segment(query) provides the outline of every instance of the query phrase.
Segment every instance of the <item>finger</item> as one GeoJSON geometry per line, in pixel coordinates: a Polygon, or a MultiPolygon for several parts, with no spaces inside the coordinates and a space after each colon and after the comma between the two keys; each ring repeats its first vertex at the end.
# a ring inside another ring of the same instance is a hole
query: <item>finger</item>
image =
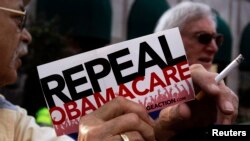
{"type": "Polygon", "coordinates": [[[212,95],[216,95],[218,92],[220,90],[215,81],[215,76],[218,74],[209,72],[201,65],[199,64],[193,64],[195,65],[191,65],[190,68],[192,78],[193,82],[194,83],[196,87],[196,93],[197,93],[201,90],[197,90],[200,89],[207,94],[212,95]],[[206,83],[204,83],[204,80],[206,80],[206,83]]]}
{"type": "Polygon", "coordinates": [[[80,125],[85,126],[90,126],[88,127],[93,126],[99,125],[104,123],[105,122],[101,119],[100,119],[93,115],[89,114],[90,115],[82,116],[80,120],[80,125]]]}
{"type": "Polygon", "coordinates": [[[96,127],[92,127],[94,128],[88,128],[91,129],[86,132],[82,133],[78,135],[77,141],[122,141],[121,136],[119,134],[112,136],[108,134],[109,135],[103,135],[103,133],[98,131],[101,131],[97,129],[99,128],[96,127]]]}
{"type": "Polygon", "coordinates": [[[238,98],[236,94],[230,89],[227,87],[223,85],[222,87],[221,85],[221,93],[218,95],[217,100],[218,109],[217,123],[224,124],[230,124],[235,121],[238,114],[238,98]]]}
{"type": "Polygon", "coordinates": [[[125,134],[129,139],[129,141],[145,141],[141,134],[140,133],[136,131],[134,131],[130,132],[122,133],[125,134]]]}
{"type": "Polygon", "coordinates": [[[186,103],[181,103],[183,104],[179,104],[169,107],[168,107],[162,110],[159,116],[159,119],[157,120],[160,120],[163,126],[164,125],[170,127],[178,128],[177,124],[178,125],[181,123],[179,122],[185,121],[191,118],[191,112],[189,108],[186,103]]]}
{"type": "Polygon", "coordinates": [[[188,125],[185,125],[187,120],[191,118],[191,112],[187,105],[184,103],[182,104],[175,105],[166,108],[161,111],[159,117],[156,122],[155,129],[155,135],[157,139],[162,140],[166,140],[169,138],[170,138],[175,135],[175,133],[181,129],[186,129],[184,128],[188,125]]]}
{"type": "MultiPolygon", "coordinates": [[[[107,135],[103,137],[100,137],[99,132],[95,132],[98,130],[92,130],[90,134],[90,132],[86,135],[84,136],[86,137],[80,136],[78,136],[78,141],[95,141],[99,140],[104,141],[123,141],[122,136],[121,138],[121,134],[119,134],[112,136],[107,135]]],[[[122,133],[122,134],[127,136],[129,140],[130,141],[145,141],[144,139],[139,132],[135,131],[130,132],[122,133]]]]}
{"type": "Polygon", "coordinates": [[[103,140],[104,139],[103,137],[98,134],[102,134],[99,132],[95,132],[97,133],[93,134],[93,130],[97,127],[102,125],[104,122],[103,120],[99,119],[92,115],[87,115],[82,117],[81,117],[79,125],[78,134],[79,132],[78,137],[78,141],[91,141],[100,140],[100,136],[103,140]]]}
{"type": "Polygon", "coordinates": [[[135,113],[143,120],[147,123],[153,126],[154,124],[153,120],[150,117],[147,112],[145,108],[139,104],[127,99],[123,97],[118,97],[116,98],[102,106],[98,112],[93,112],[92,114],[99,118],[105,120],[103,121],[107,121],[108,120],[124,114],[127,113],[135,113]]]}
{"type": "Polygon", "coordinates": [[[134,131],[136,131],[141,134],[142,137],[147,141],[151,141],[155,139],[154,136],[154,134],[153,127],[148,124],[142,120],[140,118],[137,114],[133,113],[129,113],[129,114],[122,115],[106,122],[101,126],[98,129],[106,135],[111,134],[111,136],[117,134],[134,131]],[[106,130],[109,129],[111,130],[106,130]]]}

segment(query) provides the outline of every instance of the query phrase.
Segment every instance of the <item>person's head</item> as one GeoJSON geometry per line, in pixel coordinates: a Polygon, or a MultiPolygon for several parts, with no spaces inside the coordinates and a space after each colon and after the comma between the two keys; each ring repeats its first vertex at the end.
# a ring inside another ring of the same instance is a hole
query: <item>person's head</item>
{"type": "Polygon", "coordinates": [[[0,57],[1,55],[0,64],[0,86],[4,86],[5,85],[14,83],[17,79],[17,69],[21,66],[21,62],[20,58],[24,55],[26,55],[28,51],[27,49],[27,45],[31,42],[32,39],[30,33],[24,28],[24,24],[26,13],[24,7],[28,0],[0,0],[0,57]]]}
{"type": "Polygon", "coordinates": [[[212,64],[215,54],[218,50],[218,46],[222,43],[223,39],[222,35],[216,34],[216,23],[215,18],[212,12],[212,9],[207,5],[201,3],[195,2],[183,2],[168,10],[161,16],[155,29],[155,33],[156,32],[176,27],[179,27],[180,32],[182,37],[188,60],[190,64],[202,64],[207,70],[211,69],[212,64]]]}

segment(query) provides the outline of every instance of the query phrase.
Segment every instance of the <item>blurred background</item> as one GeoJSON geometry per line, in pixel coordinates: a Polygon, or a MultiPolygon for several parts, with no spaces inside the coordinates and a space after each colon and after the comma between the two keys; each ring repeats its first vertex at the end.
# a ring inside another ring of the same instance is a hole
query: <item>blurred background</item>
{"type": "MultiPolygon", "coordinates": [[[[29,14],[27,18],[27,26],[33,37],[33,41],[30,45],[29,55],[23,59],[23,66],[19,73],[20,77],[17,83],[0,90],[10,101],[27,109],[29,115],[37,116],[39,110],[46,106],[45,100],[41,88],[36,68],[36,66],[62,58],[102,47],[111,44],[153,33],[154,28],[160,16],[167,10],[178,3],[185,0],[52,0],[31,0],[31,2],[26,8],[29,14]]],[[[250,0],[193,0],[211,5],[216,15],[217,21],[217,32],[224,34],[224,42],[215,58],[214,63],[220,71],[228,65],[230,61],[234,59],[239,53],[243,54],[245,61],[227,77],[225,81],[230,88],[238,95],[240,100],[239,115],[236,123],[243,124],[250,124],[250,32],[250,0]]]]}

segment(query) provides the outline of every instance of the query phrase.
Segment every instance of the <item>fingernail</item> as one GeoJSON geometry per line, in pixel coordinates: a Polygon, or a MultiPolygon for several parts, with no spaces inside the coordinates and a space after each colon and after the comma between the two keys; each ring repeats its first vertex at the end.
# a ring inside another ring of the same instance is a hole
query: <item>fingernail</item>
{"type": "Polygon", "coordinates": [[[233,112],[234,110],[234,108],[231,102],[226,101],[224,104],[224,110],[227,112],[233,112]]]}

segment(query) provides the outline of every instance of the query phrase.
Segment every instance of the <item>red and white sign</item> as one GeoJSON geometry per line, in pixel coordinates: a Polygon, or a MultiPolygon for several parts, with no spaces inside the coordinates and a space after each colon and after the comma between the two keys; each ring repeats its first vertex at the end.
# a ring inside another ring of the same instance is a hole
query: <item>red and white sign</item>
{"type": "Polygon", "coordinates": [[[171,29],[112,45],[59,60],[41,65],[37,67],[41,84],[44,94],[57,135],[68,134],[78,132],[78,126],[80,117],[85,115],[97,109],[109,101],[118,96],[123,96],[144,106],[149,113],[181,102],[185,102],[194,99],[194,94],[193,85],[184,48],[178,28],[171,29]]]}

